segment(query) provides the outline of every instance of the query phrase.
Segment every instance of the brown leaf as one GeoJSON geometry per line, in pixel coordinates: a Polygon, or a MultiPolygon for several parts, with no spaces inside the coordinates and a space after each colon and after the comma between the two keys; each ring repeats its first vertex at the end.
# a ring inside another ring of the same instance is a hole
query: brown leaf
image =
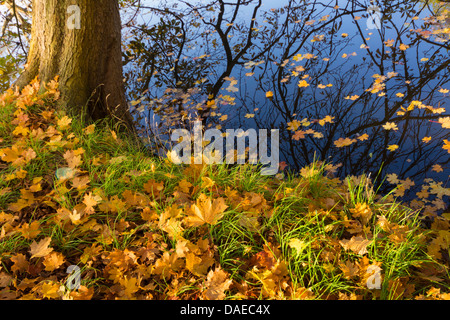
{"type": "Polygon", "coordinates": [[[233,281],[228,278],[228,273],[224,271],[219,267],[214,270],[210,270],[207,276],[207,280],[205,284],[206,289],[203,293],[203,297],[208,300],[222,300],[226,297],[225,292],[231,285],[233,281]]]}
{"type": "Polygon", "coordinates": [[[75,300],[91,300],[94,293],[94,291],[93,287],[89,288],[83,285],[79,285],[81,286],[76,290],[70,292],[69,296],[75,300]]]}
{"type": "Polygon", "coordinates": [[[350,261],[344,261],[346,262],[341,262],[339,263],[339,267],[343,273],[345,278],[348,279],[350,279],[358,275],[359,268],[358,267],[356,264],[350,261]]]}
{"type": "Polygon", "coordinates": [[[0,288],[3,288],[8,286],[12,283],[13,279],[14,278],[10,275],[4,272],[0,272],[0,288]]]}
{"type": "Polygon", "coordinates": [[[350,240],[344,239],[345,240],[340,240],[339,242],[344,249],[348,251],[349,250],[350,250],[359,255],[363,255],[367,253],[368,253],[367,248],[367,246],[373,241],[364,238],[360,236],[353,236],[350,240]]]}
{"type": "Polygon", "coordinates": [[[11,269],[14,273],[19,272],[23,272],[27,270],[29,266],[29,263],[24,255],[20,253],[18,253],[10,258],[10,260],[15,264],[13,265],[12,265],[11,269]]]}
{"type": "Polygon", "coordinates": [[[37,244],[35,240],[30,246],[30,251],[28,251],[32,254],[31,258],[38,257],[44,257],[54,250],[53,249],[48,247],[51,241],[51,237],[48,237],[43,239],[38,243],[37,244]]]}
{"type": "Polygon", "coordinates": [[[87,175],[85,176],[77,177],[73,178],[72,182],[72,186],[77,189],[79,190],[83,190],[88,187],[87,185],[90,181],[89,176],[87,175]]]}
{"type": "Polygon", "coordinates": [[[67,161],[68,165],[69,168],[73,169],[80,165],[82,163],[81,156],[82,155],[76,155],[75,151],[71,150],[69,150],[65,152],[63,156],[66,161],[67,161]]]}

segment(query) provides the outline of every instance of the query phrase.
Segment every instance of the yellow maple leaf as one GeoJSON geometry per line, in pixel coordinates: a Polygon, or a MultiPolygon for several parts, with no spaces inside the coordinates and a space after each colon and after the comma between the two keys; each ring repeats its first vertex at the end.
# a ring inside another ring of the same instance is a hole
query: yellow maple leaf
{"type": "Polygon", "coordinates": [[[77,210],[75,209],[69,214],[69,218],[74,225],[80,224],[81,222],[81,213],[77,212],[77,210]]]}
{"type": "Polygon", "coordinates": [[[290,247],[296,251],[296,256],[299,256],[301,253],[306,247],[306,243],[303,241],[296,238],[293,238],[289,240],[289,247],[290,247]]]}
{"type": "Polygon", "coordinates": [[[175,204],[170,207],[166,209],[163,213],[160,214],[159,218],[158,227],[162,230],[168,233],[169,237],[174,238],[178,238],[183,230],[182,223],[180,219],[183,210],[179,209],[177,204],[175,204]]]}
{"type": "Polygon", "coordinates": [[[387,122],[386,124],[382,126],[385,130],[394,130],[394,131],[398,130],[398,129],[397,125],[393,122],[387,122]]]}
{"type": "Polygon", "coordinates": [[[135,277],[131,277],[125,276],[123,277],[125,278],[121,279],[120,283],[124,288],[123,295],[128,298],[126,299],[130,299],[134,298],[134,294],[139,290],[139,283],[137,282],[141,282],[135,277]]]}
{"type": "Polygon", "coordinates": [[[354,101],[359,98],[359,95],[351,95],[353,96],[348,96],[343,99],[345,99],[354,101]]]}
{"type": "Polygon", "coordinates": [[[288,127],[288,130],[295,131],[300,127],[301,123],[301,122],[295,119],[295,120],[291,121],[293,122],[289,122],[287,123],[288,127]]]}
{"type": "Polygon", "coordinates": [[[273,98],[273,94],[274,95],[272,91],[268,91],[267,93],[266,91],[266,98],[273,98]]]}
{"type": "Polygon", "coordinates": [[[387,47],[389,47],[393,46],[393,45],[395,41],[396,40],[390,39],[392,40],[388,40],[384,42],[387,47]]]}
{"type": "Polygon", "coordinates": [[[15,162],[20,156],[23,151],[24,150],[20,149],[15,145],[14,145],[9,148],[0,149],[0,156],[3,161],[8,162],[15,162]]]}
{"type": "Polygon", "coordinates": [[[446,139],[443,140],[444,144],[443,149],[448,151],[450,154],[450,141],[446,139]]]}
{"type": "Polygon", "coordinates": [[[399,146],[394,144],[395,145],[390,145],[386,148],[390,151],[394,151],[399,148],[399,146]]]}
{"type": "Polygon", "coordinates": [[[362,134],[361,136],[357,137],[358,140],[363,141],[367,140],[369,136],[367,133],[362,134]]]}
{"type": "Polygon", "coordinates": [[[391,71],[393,72],[388,72],[387,74],[388,78],[390,78],[394,77],[398,75],[398,72],[391,71]]]}
{"type": "Polygon", "coordinates": [[[210,188],[214,186],[215,184],[215,182],[211,179],[208,177],[202,177],[201,180],[202,180],[202,184],[201,187],[204,188],[210,188]]]}
{"type": "Polygon", "coordinates": [[[307,87],[310,85],[304,80],[300,80],[298,84],[298,85],[301,89],[303,87],[307,87]]]}
{"type": "Polygon", "coordinates": [[[156,198],[159,197],[164,188],[164,183],[163,181],[159,182],[154,181],[156,180],[150,179],[143,185],[144,190],[150,195],[151,195],[156,198]]]}
{"type": "Polygon", "coordinates": [[[79,285],[81,286],[76,290],[72,290],[69,295],[73,300],[91,300],[94,293],[94,289],[93,287],[89,288],[83,285],[79,285]]]}
{"type": "Polygon", "coordinates": [[[183,179],[178,183],[178,187],[181,192],[185,193],[189,193],[190,191],[190,189],[193,185],[185,179],[183,179]]]}
{"type": "Polygon", "coordinates": [[[49,282],[47,281],[42,284],[41,290],[44,298],[55,299],[60,298],[60,296],[58,292],[59,290],[60,285],[57,283],[51,281],[49,282]]]}
{"type": "Polygon", "coordinates": [[[201,257],[198,256],[191,252],[187,252],[189,253],[186,253],[186,269],[190,271],[192,273],[198,276],[204,276],[206,273],[209,266],[207,266],[204,262],[201,257]]]}
{"type": "Polygon", "coordinates": [[[17,135],[21,135],[25,137],[29,134],[30,130],[26,127],[24,127],[20,125],[18,126],[14,129],[13,134],[19,136],[17,135]]]}
{"type": "Polygon", "coordinates": [[[442,128],[445,128],[450,129],[450,117],[442,117],[438,119],[438,121],[442,126],[442,128]]]}
{"type": "Polygon", "coordinates": [[[91,191],[89,194],[85,194],[84,197],[83,202],[86,206],[85,210],[83,211],[87,214],[91,214],[95,212],[94,206],[96,206],[102,199],[101,197],[97,195],[93,195],[91,191]]]}
{"type": "Polygon", "coordinates": [[[93,132],[94,134],[95,128],[95,124],[91,124],[93,125],[90,125],[87,127],[83,129],[83,132],[88,135],[92,134],[93,132]]]}
{"type": "Polygon", "coordinates": [[[52,252],[46,256],[45,257],[43,262],[46,271],[53,271],[59,268],[65,261],[63,254],[62,254],[58,252],[52,252]]]}
{"type": "MultiPolygon", "coordinates": [[[[322,126],[323,126],[327,123],[334,123],[333,120],[335,118],[328,115],[324,118],[319,120],[318,123],[322,126]]],[[[312,133],[314,134],[313,131],[312,133]]]]}
{"type": "Polygon", "coordinates": [[[65,116],[63,117],[57,121],[57,124],[60,130],[64,130],[68,128],[70,123],[72,122],[72,118],[71,120],[68,116],[65,116]]]}
{"type": "Polygon", "coordinates": [[[224,199],[222,197],[212,200],[204,194],[201,194],[197,200],[195,205],[194,203],[188,211],[188,215],[185,220],[185,221],[188,226],[197,226],[201,225],[205,223],[212,225],[216,224],[223,216],[225,211],[228,207],[225,203],[224,199]]]}
{"type": "Polygon", "coordinates": [[[357,218],[361,221],[362,225],[366,225],[369,221],[373,214],[371,208],[366,204],[368,203],[356,203],[355,208],[351,208],[350,211],[352,213],[352,217],[357,218]]]}

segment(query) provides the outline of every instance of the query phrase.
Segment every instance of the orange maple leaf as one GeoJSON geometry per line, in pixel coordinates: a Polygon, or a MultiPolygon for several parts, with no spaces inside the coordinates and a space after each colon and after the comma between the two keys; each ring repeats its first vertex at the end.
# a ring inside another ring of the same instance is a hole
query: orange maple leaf
{"type": "Polygon", "coordinates": [[[297,141],[301,139],[304,139],[305,138],[305,134],[306,132],[302,130],[297,130],[299,131],[296,131],[294,135],[292,137],[293,140],[297,140],[297,141]]]}
{"type": "Polygon", "coordinates": [[[89,194],[85,194],[84,197],[83,202],[86,206],[86,208],[84,210],[85,213],[90,214],[95,212],[94,208],[93,207],[99,203],[102,199],[101,197],[97,195],[93,195],[91,191],[89,194]]]}
{"type": "Polygon", "coordinates": [[[18,272],[22,272],[27,270],[29,266],[29,262],[27,261],[26,256],[20,253],[18,253],[10,258],[10,260],[14,263],[11,267],[11,271],[15,272],[14,273],[18,272]]]}
{"type": "Polygon", "coordinates": [[[53,271],[59,268],[65,261],[63,254],[62,254],[58,252],[51,252],[50,254],[45,257],[43,262],[46,271],[53,271]]]}

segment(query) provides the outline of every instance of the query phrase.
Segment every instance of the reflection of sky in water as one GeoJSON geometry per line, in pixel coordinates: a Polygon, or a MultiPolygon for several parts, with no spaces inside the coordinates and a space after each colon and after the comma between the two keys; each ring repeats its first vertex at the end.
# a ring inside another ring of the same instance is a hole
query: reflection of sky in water
{"type": "MultiPolygon", "coordinates": [[[[267,103],[264,91],[258,88],[259,83],[255,78],[242,76],[242,74],[249,71],[241,67],[236,67],[231,76],[241,80],[237,86],[240,90],[238,94],[244,92],[252,94],[252,99],[237,100],[236,106],[228,106],[223,108],[222,113],[228,115],[230,120],[234,118],[240,121],[230,121],[223,129],[227,127],[234,128],[259,128],[253,119],[246,119],[242,116],[254,108],[260,108],[259,112],[264,112],[263,108],[271,108],[267,103]]],[[[347,33],[349,39],[354,38],[345,48],[338,47],[340,56],[344,53],[349,55],[355,51],[356,55],[348,58],[337,58],[330,68],[340,67],[341,75],[345,75],[356,66],[360,66],[371,59],[365,49],[359,48],[363,41],[351,16],[344,16],[342,25],[337,34],[347,33]]],[[[370,86],[373,80],[372,75],[378,72],[374,69],[369,70],[365,67],[360,74],[367,73],[363,83],[362,76],[357,76],[350,80],[348,84],[356,88],[350,93],[359,95],[370,86]]],[[[409,71],[417,76],[419,68],[416,57],[416,52],[419,59],[427,56],[425,52],[433,46],[422,42],[417,53],[415,48],[406,51],[409,71]]],[[[367,30],[366,26],[367,18],[361,18],[358,22],[363,31],[364,37],[370,37],[366,43],[374,53],[377,48],[381,49],[381,42],[377,29],[367,30]],[[370,31],[373,35],[369,36],[370,31]]],[[[405,19],[401,17],[402,12],[393,13],[392,19],[396,28],[388,29],[384,29],[386,39],[397,39],[396,29],[404,27],[403,23],[405,19]]],[[[285,1],[264,0],[260,12],[282,6],[285,1]]],[[[431,173],[427,177],[445,181],[449,174],[448,168],[444,168],[444,173],[431,173]]],[[[243,9],[240,19],[248,21],[254,6],[250,6],[243,9]]],[[[402,165],[407,164],[406,159],[402,159],[389,168],[389,172],[396,172],[402,165]]],[[[331,83],[336,86],[332,78],[328,79],[326,74],[320,78],[322,84],[331,83]]],[[[436,90],[435,85],[436,81],[430,81],[426,87],[427,91],[436,90]]],[[[448,109],[448,96],[446,102],[441,94],[440,106],[448,109]]],[[[401,75],[404,67],[401,63],[395,66],[401,75]]],[[[319,12],[322,16],[333,13],[328,9],[319,12]]],[[[227,82],[220,93],[234,95],[226,90],[227,82]]],[[[420,19],[428,16],[429,12],[423,12],[419,17],[420,19]]],[[[318,90],[312,85],[304,91],[318,90]]],[[[385,61],[387,67],[392,67],[392,61],[385,61]]],[[[308,53],[307,46],[298,53],[308,53]]],[[[402,35],[402,39],[407,43],[411,40],[402,35]]],[[[325,52],[320,52],[320,59],[326,57],[325,52]]],[[[401,135],[401,124],[399,129],[394,135],[401,135]]],[[[295,118],[300,120],[307,115],[299,115],[295,118]]],[[[385,115],[381,112],[375,116],[381,118],[385,115]]],[[[388,96],[397,92],[387,91],[388,96]]],[[[355,15],[362,16],[366,12],[361,12],[355,15]]],[[[279,160],[289,162],[288,158],[279,160]]],[[[423,137],[424,133],[419,132],[419,136],[423,137]]],[[[438,100],[432,106],[436,108],[438,100]]],[[[436,124],[436,129],[440,129],[440,125],[436,124]]],[[[295,87],[297,81],[292,81],[295,87]]],[[[406,143],[402,148],[407,148],[406,143]]],[[[259,70],[255,70],[256,76],[259,70]]],[[[334,87],[326,90],[334,90],[334,87]]]]}

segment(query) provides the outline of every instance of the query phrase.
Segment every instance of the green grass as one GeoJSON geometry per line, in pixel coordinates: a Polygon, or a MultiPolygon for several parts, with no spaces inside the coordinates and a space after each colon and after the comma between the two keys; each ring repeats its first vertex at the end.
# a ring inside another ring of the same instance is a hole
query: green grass
{"type": "Polygon", "coordinates": [[[449,221],[442,217],[430,230],[422,228],[420,213],[388,195],[379,195],[368,177],[337,179],[326,176],[327,164],[316,161],[299,173],[274,177],[262,176],[257,167],[250,165],[174,165],[166,159],[148,156],[140,141],[121,132],[111,133],[115,127],[107,121],[96,122],[93,133],[86,133],[85,128],[90,124],[77,115],[68,115],[73,121],[62,130],[57,123],[66,113],[57,109],[51,119],[44,119],[40,112],[54,110],[51,101],[44,106],[32,106],[22,111],[30,117],[26,124],[30,131],[41,128],[48,136],[14,136],[16,107],[12,103],[0,108],[0,231],[1,274],[19,283],[25,279],[35,279],[34,288],[19,291],[11,282],[0,289],[0,297],[12,293],[18,299],[60,299],[64,297],[79,299],[167,299],[171,298],[188,299],[207,298],[208,277],[221,268],[233,284],[223,290],[223,299],[342,299],[351,297],[361,299],[445,299],[450,291],[447,252],[443,247],[437,254],[435,244],[440,235],[448,233],[449,221]],[[212,200],[223,198],[227,206],[222,217],[215,223],[189,227],[188,218],[202,193],[212,200]],[[48,292],[48,283],[58,289],[69,277],[65,270],[70,264],[82,268],[82,290],[57,295],[48,292]],[[62,254],[64,261],[53,270],[46,270],[51,254],[31,259],[30,247],[47,237],[51,238],[52,252],[62,254]],[[69,166],[64,155],[74,150],[83,150],[74,177],[59,182],[55,175],[56,169],[69,166]],[[37,154],[34,158],[16,167],[4,154],[14,145],[26,150],[30,148],[37,154]],[[380,289],[369,289],[366,283],[368,265],[381,267],[382,282],[380,289]],[[357,239],[369,242],[362,251],[345,248],[346,243],[357,239]],[[168,220],[182,228],[175,235],[168,233],[161,221],[168,220]],[[25,236],[23,227],[39,221],[38,233],[33,236],[25,236]],[[367,221],[355,214],[364,203],[371,214],[367,221]],[[23,254],[30,267],[22,268],[13,263],[18,254],[23,254]],[[88,212],[84,203],[89,196],[96,196],[100,199],[88,212]],[[163,188],[152,194],[147,188],[150,180],[162,184],[163,188]],[[41,179],[41,190],[33,189],[33,179],[41,179]],[[27,171],[24,177],[11,176],[21,170],[27,171]],[[30,201],[17,211],[14,206],[25,201],[30,201]],[[178,246],[184,242],[188,243],[184,253],[178,246]],[[124,197],[134,193],[139,201],[124,197]],[[77,186],[83,178],[88,182],[84,186],[77,186]],[[206,270],[200,269],[205,262],[210,265],[206,270]],[[352,272],[344,272],[346,266],[352,268],[352,272]]]}

